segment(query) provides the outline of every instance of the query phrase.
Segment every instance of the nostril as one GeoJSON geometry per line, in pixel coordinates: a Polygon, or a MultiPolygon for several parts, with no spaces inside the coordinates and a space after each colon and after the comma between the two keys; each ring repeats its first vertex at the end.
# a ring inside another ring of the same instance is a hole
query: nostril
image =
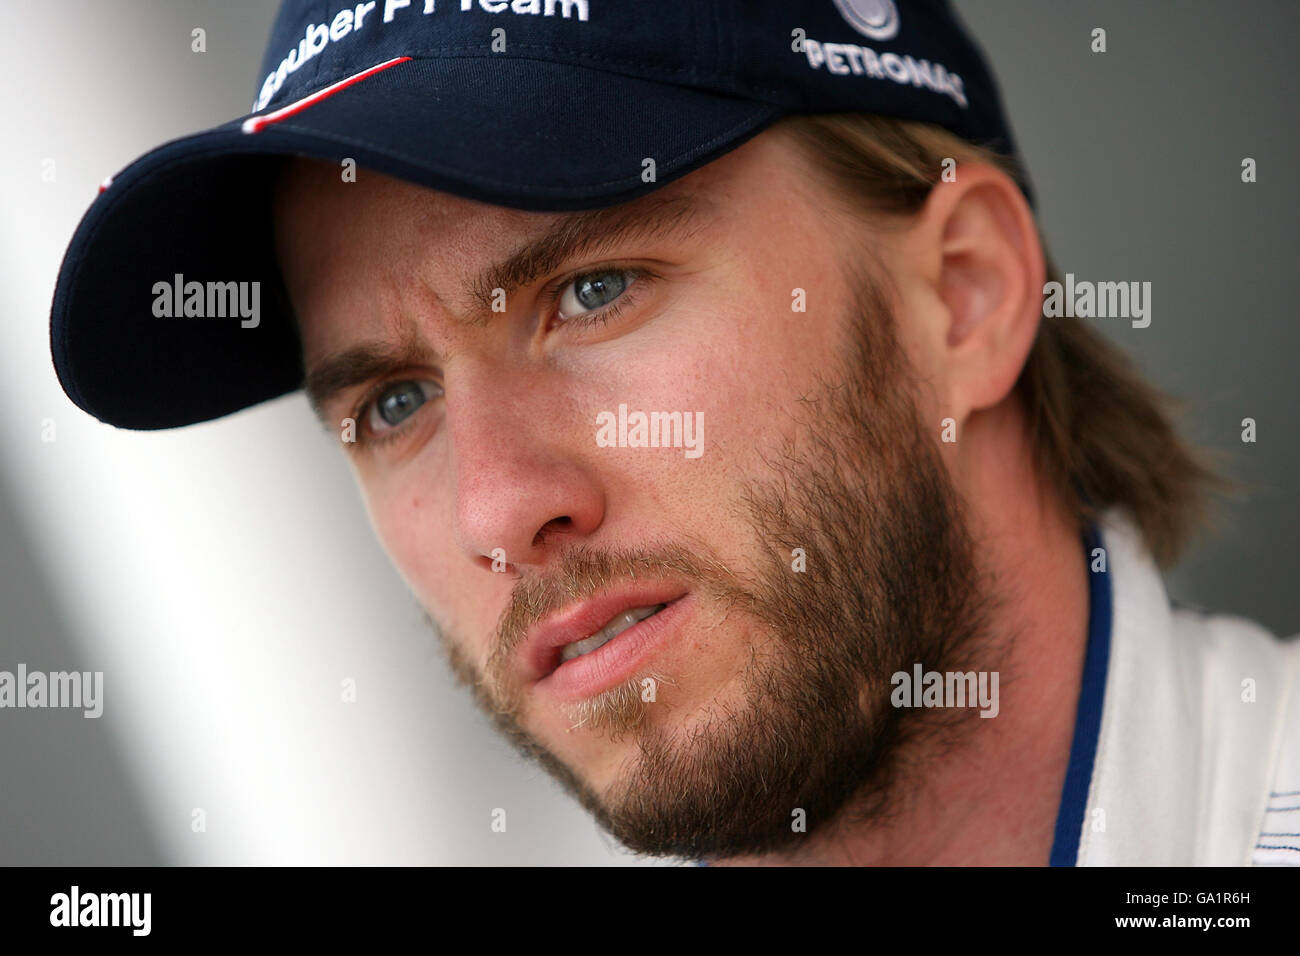
{"type": "Polygon", "coordinates": [[[562,516],[549,521],[539,530],[534,539],[533,544],[534,547],[539,546],[547,535],[557,533],[564,533],[572,530],[574,523],[572,519],[568,516],[562,516]]]}

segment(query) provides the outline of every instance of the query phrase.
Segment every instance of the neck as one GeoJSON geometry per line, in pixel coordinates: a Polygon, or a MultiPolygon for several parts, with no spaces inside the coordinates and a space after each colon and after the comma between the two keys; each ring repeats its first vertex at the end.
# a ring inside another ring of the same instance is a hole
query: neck
{"type": "Polygon", "coordinates": [[[994,633],[1011,636],[999,667],[999,713],[989,720],[974,715],[960,725],[955,742],[916,741],[902,758],[887,818],[864,820],[847,810],[790,851],[716,862],[739,864],[970,865],[1045,865],[1049,858],[1072,740],[1087,637],[1089,606],[1087,566],[1076,525],[1045,490],[1022,438],[1024,423],[1016,405],[1007,403],[970,419],[962,439],[964,456],[949,462],[954,479],[963,492],[984,579],[998,583],[999,605],[991,624],[994,633]]]}

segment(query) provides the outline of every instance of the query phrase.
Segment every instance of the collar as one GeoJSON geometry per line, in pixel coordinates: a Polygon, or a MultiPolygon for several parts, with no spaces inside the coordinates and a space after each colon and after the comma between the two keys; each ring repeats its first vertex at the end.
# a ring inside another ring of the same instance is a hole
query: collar
{"type": "Polygon", "coordinates": [[[1171,608],[1161,577],[1135,526],[1121,514],[1109,512],[1089,540],[1090,596],[1089,634],[1074,735],[1051,859],[1053,865],[1248,865],[1264,815],[1284,725],[1285,706],[1297,657],[1257,626],[1236,618],[1205,616],[1171,608]]]}

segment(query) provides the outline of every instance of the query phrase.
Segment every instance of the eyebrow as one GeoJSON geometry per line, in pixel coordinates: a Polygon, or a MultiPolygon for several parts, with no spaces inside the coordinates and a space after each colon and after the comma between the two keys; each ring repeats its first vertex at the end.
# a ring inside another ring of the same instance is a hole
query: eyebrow
{"type": "Polygon", "coordinates": [[[362,343],[330,356],[313,367],[306,375],[303,388],[316,415],[327,428],[334,426],[326,418],[326,407],[336,395],[355,386],[393,374],[403,369],[433,361],[437,358],[412,335],[408,335],[400,343],[378,342],[362,343]]]}
{"type": "MultiPolygon", "coordinates": [[[[539,236],[522,244],[518,249],[481,271],[465,288],[476,309],[471,317],[456,320],[475,327],[484,327],[494,314],[491,310],[496,290],[502,289],[507,296],[555,270],[572,259],[592,255],[633,238],[690,237],[700,228],[702,215],[714,205],[700,196],[654,194],[641,200],[603,209],[569,214],[539,236]]],[[[364,342],[323,358],[306,373],[303,388],[317,416],[328,428],[332,424],[325,419],[326,406],[343,391],[416,365],[436,364],[438,357],[421,343],[414,329],[409,327],[399,343],[382,340],[364,342]]]]}
{"type": "Polygon", "coordinates": [[[568,215],[539,237],[530,240],[499,262],[486,268],[467,286],[470,297],[478,308],[472,324],[483,325],[490,319],[494,293],[500,288],[507,296],[558,268],[569,260],[592,255],[633,238],[649,239],[693,235],[704,212],[714,205],[700,195],[653,195],[627,204],[568,215]]]}

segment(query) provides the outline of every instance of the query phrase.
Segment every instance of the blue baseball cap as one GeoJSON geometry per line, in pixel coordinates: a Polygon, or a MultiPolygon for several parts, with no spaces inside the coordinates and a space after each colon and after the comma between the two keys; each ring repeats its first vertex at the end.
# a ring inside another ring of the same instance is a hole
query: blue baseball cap
{"type": "Polygon", "coordinates": [[[304,375],[297,331],[273,250],[270,204],[275,168],[289,154],[345,162],[463,197],[522,210],[567,211],[615,205],[649,193],[732,150],[783,116],[806,113],[863,112],[935,123],[971,142],[1016,155],[992,73],[945,0],[370,0],[285,0],[278,12],[247,116],[157,147],[106,181],[75,233],[60,270],[51,313],[51,350],[59,380],[73,403],[106,423],[132,429],[169,428],[212,419],[299,389],[304,375]]]}

